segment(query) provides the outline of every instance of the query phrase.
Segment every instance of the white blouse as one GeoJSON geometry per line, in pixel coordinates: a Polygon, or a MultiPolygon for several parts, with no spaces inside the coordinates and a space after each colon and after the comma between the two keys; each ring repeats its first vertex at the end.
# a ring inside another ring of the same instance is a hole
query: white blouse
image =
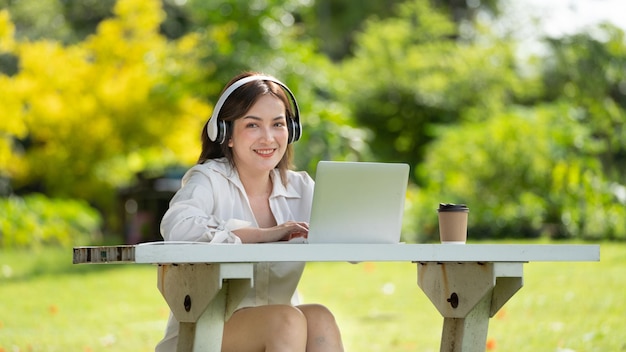
{"type": "MultiPolygon", "coordinates": [[[[161,234],[166,241],[200,241],[214,243],[232,243],[236,245],[245,245],[232,231],[243,227],[258,226],[243,186],[236,171],[225,158],[211,160],[194,166],[183,176],[181,188],[170,201],[170,205],[161,222],[161,234]]],[[[275,304],[290,304],[295,296],[296,288],[304,268],[304,262],[272,262],[255,264],[254,287],[242,301],[237,308],[275,304]]],[[[305,172],[287,171],[288,182],[286,187],[282,184],[279,171],[275,169],[271,173],[273,189],[269,199],[270,208],[278,225],[287,221],[309,221],[314,187],[314,180],[305,172]]],[[[175,346],[178,333],[178,323],[171,314],[165,338],[157,347],[157,351],[170,351],[169,346],[175,346]]]]}

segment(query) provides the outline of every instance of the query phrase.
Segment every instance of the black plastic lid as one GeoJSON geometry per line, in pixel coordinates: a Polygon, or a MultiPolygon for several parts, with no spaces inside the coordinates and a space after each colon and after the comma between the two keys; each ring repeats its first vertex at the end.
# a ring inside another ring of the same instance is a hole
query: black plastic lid
{"type": "Polygon", "coordinates": [[[440,203],[439,206],[438,211],[441,212],[469,212],[469,208],[464,204],[441,203],[440,203]]]}

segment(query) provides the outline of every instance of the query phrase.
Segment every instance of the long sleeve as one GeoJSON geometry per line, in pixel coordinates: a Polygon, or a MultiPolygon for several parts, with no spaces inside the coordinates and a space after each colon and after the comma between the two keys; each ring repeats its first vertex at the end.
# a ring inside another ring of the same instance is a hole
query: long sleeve
{"type": "MultiPolygon", "coordinates": [[[[170,202],[170,206],[163,218],[161,224],[161,234],[166,241],[198,241],[216,243],[241,243],[241,240],[231,231],[252,225],[251,219],[234,218],[231,209],[235,206],[232,198],[237,198],[239,191],[220,175],[208,175],[197,168],[192,168],[183,179],[183,185],[170,202]]],[[[246,215],[245,209],[238,209],[237,214],[246,215]]],[[[248,204],[245,198],[243,204],[248,204]]]]}

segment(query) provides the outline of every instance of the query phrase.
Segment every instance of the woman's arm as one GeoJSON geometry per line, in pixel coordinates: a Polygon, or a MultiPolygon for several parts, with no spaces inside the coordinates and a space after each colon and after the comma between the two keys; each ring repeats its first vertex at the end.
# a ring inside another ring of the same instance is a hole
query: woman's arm
{"type": "Polygon", "coordinates": [[[242,228],[233,231],[241,240],[242,242],[247,243],[272,242],[287,240],[298,237],[307,237],[308,233],[308,223],[304,222],[288,221],[284,223],[270,228],[254,228],[250,227],[242,228]]]}
{"type": "Polygon", "coordinates": [[[226,221],[220,220],[213,216],[209,216],[191,201],[177,202],[166,213],[161,224],[161,232],[165,240],[174,241],[204,241],[218,243],[233,243],[238,242],[234,235],[239,238],[242,243],[250,243],[273,242],[284,240],[289,240],[296,237],[308,237],[308,223],[304,222],[289,221],[270,228],[259,228],[251,227],[249,222],[233,219],[226,221]]]}
{"type": "MultiPolygon", "coordinates": [[[[308,237],[308,223],[303,221],[287,221],[283,215],[276,218],[283,219],[284,223],[268,228],[251,227],[252,223],[244,214],[246,209],[245,201],[240,200],[238,192],[231,193],[226,183],[222,184],[222,178],[214,179],[202,170],[192,169],[183,179],[185,184],[172,198],[170,205],[161,222],[161,234],[166,241],[197,241],[217,243],[243,243],[274,242],[299,237],[308,237]]],[[[311,184],[306,184],[303,188],[312,189],[311,184]]]]}
{"type": "MultiPolygon", "coordinates": [[[[250,226],[250,222],[239,219],[223,219],[215,215],[215,203],[220,202],[219,195],[214,192],[213,187],[206,177],[195,172],[188,178],[186,183],[174,196],[170,202],[170,206],[163,217],[160,228],[163,238],[167,241],[196,241],[218,243],[237,243],[241,240],[231,231],[250,226]]],[[[223,206],[229,207],[228,203],[223,206]]]]}

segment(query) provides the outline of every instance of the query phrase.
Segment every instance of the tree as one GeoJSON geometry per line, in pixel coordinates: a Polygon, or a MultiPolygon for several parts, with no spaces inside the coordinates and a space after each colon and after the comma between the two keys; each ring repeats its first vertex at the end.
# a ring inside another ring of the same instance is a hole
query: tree
{"type": "Polygon", "coordinates": [[[599,160],[580,151],[592,147],[591,130],[585,124],[572,118],[576,112],[567,104],[562,103],[525,108],[512,108],[509,112],[480,123],[472,122],[450,127],[429,149],[424,163],[419,170],[429,182],[412,201],[414,218],[422,240],[435,238],[437,229],[435,209],[437,202],[452,202],[467,203],[470,208],[470,237],[475,238],[522,237],[581,238],[597,240],[603,238],[626,239],[626,206],[616,198],[614,182],[604,173],[599,160]]]}
{"type": "Polygon", "coordinates": [[[585,152],[599,158],[606,172],[614,181],[626,180],[626,73],[624,69],[626,62],[626,39],[623,30],[608,24],[604,24],[590,32],[571,35],[563,38],[547,38],[551,54],[547,58],[543,67],[543,81],[546,88],[543,101],[566,101],[576,111],[575,118],[591,130],[590,138],[596,148],[585,152]]]}
{"type": "Polygon", "coordinates": [[[380,160],[405,161],[416,167],[422,161],[427,144],[437,138],[439,126],[456,123],[466,120],[484,120],[514,100],[523,83],[517,76],[515,70],[515,60],[511,46],[497,40],[466,42],[456,39],[457,27],[442,13],[430,7],[426,1],[409,1],[397,8],[398,16],[390,19],[369,21],[364,32],[357,36],[357,46],[354,58],[347,60],[343,63],[345,89],[337,93],[341,100],[349,103],[358,122],[373,131],[371,145],[380,160]]]}
{"type": "MultiPolygon", "coordinates": [[[[116,188],[129,184],[138,172],[157,172],[170,165],[192,165],[200,152],[199,134],[223,85],[235,74],[243,70],[255,70],[273,74],[285,81],[297,95],[303,114],[305,137],[297,146],[299,167],[309,169],[323,156],[360,153],[359,133],[347,124],[340,106],[319,99],[330,78],[323,73],[329,66],[329,61],[315,53],[312,45],[294,40],[297,30],[288,18],[288,7],[280,6],[255,8],[238,1],[222,2],[219,8],[235,6],[234,17],[208,15],[207,23],[200,22],[188,34],[170,41],[159,31],[165,15],[159,1],[121,0],[115,4],[112,17],[100,21],[95,33],[76,43],[64,44],[54,39],[21,40],[8,18],[8,12],[4,11],[0,23],[2,43],[0,52],[16,59],[16,72],[0,74],[0,89],[12,92],[3,96],[0,153],[1,170],[19,192],[40,191],[49,195],[83,198],[105,210],[111,210],[116,188]],[[337,138],[325,138],[325,133],[332,133],[337,138]]],[[[214,6],[203,1],[194,6],[214,6]]]]}
{"type": "Polygon", "coordinates": [[[474,36],[457,36],[457,26],[442,13],[433,11],[425,1],[411,1],[398,6],[398,17],[370,21],[357,39],[355,57],[343,63],[345,95],[338,91],[342,101],[348,101],[357,121],[371,131],[371,150],[380,160],[409,162],[415,171],[416,186],[409,196],[405,232],[415,234],[417,240],[433,239],[436,234],[436,205],[440,202],[461,202],[470,204],[473,235],[483,237],[532,237],[625,238],[624,225],[626,193],[622,174],[613,170],[622,166],[623,126],[622,96],[619,92],[624,42],[618,31],[594,34],[606,40],[559,40],[554,48],[554,58],[533,58],[527,62],[515,55],[515,43],[490,34],[488,30],[474,24],[474,36]]]}
{"type": "MultiPolygon", "coordinates": [[[[10,175],[16,188],[27,186],[50,194],[84,198],[103,206],[109,206],[114,198],[113,187],[129,182],[133,173],[148,168],[156,168],[180,160],[189,162],[194,159],[197,142],[188,138],[197,132],[211,108],[190,92],[188,86],[193,84],[198,67],[185,64],[196,60],[197,37],[190,35],[169,43],[158,31],[163,14],[157,1],[126,0],[118,2],[114,10],[115,16],[100,23],[96,34],[79,43],[65,46],[53,40],[12,41],[12,30],[5,30],[4,41],[13,43],[2,48],[19,58],[19,71],[11,77],[0,76],[4,87],[11,86],[12,94],[2,108],[3,123],[8,123],[5,151],[8,140],[13,142],[10,158],[21,160],[17,165],[9,166],[9,161],[2,165],[4,172],[10,175]]],[[[5,12],[4,26],[11,29],[5,12]]]]}

